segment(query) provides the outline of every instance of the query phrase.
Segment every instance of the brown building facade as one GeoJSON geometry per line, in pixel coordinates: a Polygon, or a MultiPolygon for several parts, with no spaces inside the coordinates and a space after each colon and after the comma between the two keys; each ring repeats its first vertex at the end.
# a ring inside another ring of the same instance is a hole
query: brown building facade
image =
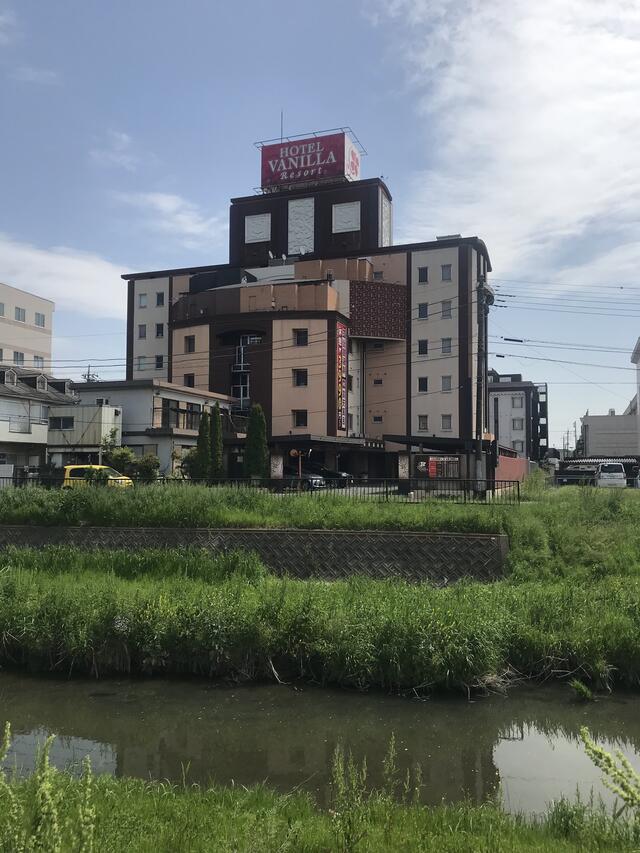
{"type": "Polygon", "coordinates": [[[468,453],[477,437],[489,441],[486,373],[487,313],[493,295],[485,282],[491,267],[486,246],[476,237],[450,236],[416,244],[392,245],[391,195],[381,179],[327,183],[232,199],[230,214],[230,264],[124,275],[129,287],[127,377],[153,376],[183,385],[233,396],[239,414],[259,402],[265,411],[271,444],[284,452],[301,445],[335,465],[337,454],[352,472],[395,473],[395,453],[403,448],[468,453]]]}

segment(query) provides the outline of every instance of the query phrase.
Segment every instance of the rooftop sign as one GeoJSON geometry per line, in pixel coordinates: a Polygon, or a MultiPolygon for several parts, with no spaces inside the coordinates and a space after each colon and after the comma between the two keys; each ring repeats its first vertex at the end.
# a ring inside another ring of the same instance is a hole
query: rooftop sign
{"type": "Polygon", "coordinates": [[[267,189],[299,183],[306,183],[320,181],[329,178],[345,178],[349,180],[358,180],[360,173],[360,152],[345,130],[333,133],[294,140],[286,140],[261,146],[261,188],[267,189]]]}

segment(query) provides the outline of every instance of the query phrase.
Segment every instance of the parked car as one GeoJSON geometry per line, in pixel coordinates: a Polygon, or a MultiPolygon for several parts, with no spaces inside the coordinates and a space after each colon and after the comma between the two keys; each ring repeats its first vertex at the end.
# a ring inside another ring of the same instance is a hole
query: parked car
{"type": "Polygon", "coordinates": [[[597,467],[595,477],[595,483],[596,487],[627,488],[627,476],[623,464],[618,462],[611,463],[602,463],[597,467]]]}
{"type": "Polygon", "coordinates": [[[325,487],[326,483],[323,477],[316,473],[303,469],[299,477],[299,472],[297,467],[289,466],[284,466],[283,475],[284,478],[283,485],[290,488],[299,488],[306,491],[320,489],[325,487]]]}
{"type": "Polygon", "coordinates": [[[114,469],[108,466],[100,465],[68,465],[63,468],[64,474],[62,488],[71,488],[84,487],[93,482],[102,483],[107,486],[114,487],[129,487],[133,486],[133,481],[129,477],[118,472],[114,469]]]}
{"type": "Polygon", "coordinates": [[[305,471],[320,475],[326,482],[326,486],[334,486],[345,487],[354,484],[354,478],[351,474],[341,471],[330,469],[319,463],[309,461],[305,463],[305,471]]]}

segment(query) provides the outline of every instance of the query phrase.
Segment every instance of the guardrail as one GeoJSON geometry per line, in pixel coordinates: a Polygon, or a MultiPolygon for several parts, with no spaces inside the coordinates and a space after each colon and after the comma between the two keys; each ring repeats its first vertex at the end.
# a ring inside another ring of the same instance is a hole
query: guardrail
{"type": "MultiPolygon", "coordinates": [[[[352,499],[385,502],[417,503],[432,501],[464,504],[469,503],[485,503],[514,505],[520,503],[520,482],[515,480],[503,480],[499,481],[453,478],[424,479],[350,478],[320,480],[305,475],[301,478],[287,477],[279,479],[237,478],[215,478],[203,480],[159,478],[150,482],[134,481],[134,488],[161,488],[166,485],[180,486],[186,488],[198,485],[214,488],[267,491],[276,494],[303,494],[311,496],[338,495],[352,499]]],[[[0,478],[0,487],[87,488],[117,488],[123,485],[115,479],[107,483],[96,480],[73,480],[72,484],[64,483],[60,477],[43,477],[31,476],[27,479],[19,482],[9,478],[0,478]]]]}

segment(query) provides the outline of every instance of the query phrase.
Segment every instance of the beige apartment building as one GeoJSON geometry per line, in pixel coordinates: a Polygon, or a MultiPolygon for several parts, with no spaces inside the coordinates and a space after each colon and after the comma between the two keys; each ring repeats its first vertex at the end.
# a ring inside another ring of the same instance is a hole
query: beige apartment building
{"type": "Polygon", "coordinates": [[[0,282],[0,364],[39,370],[49,370],[51,365],[52,337],[52,321],[55,308],[54,302],[0,282]]]}

